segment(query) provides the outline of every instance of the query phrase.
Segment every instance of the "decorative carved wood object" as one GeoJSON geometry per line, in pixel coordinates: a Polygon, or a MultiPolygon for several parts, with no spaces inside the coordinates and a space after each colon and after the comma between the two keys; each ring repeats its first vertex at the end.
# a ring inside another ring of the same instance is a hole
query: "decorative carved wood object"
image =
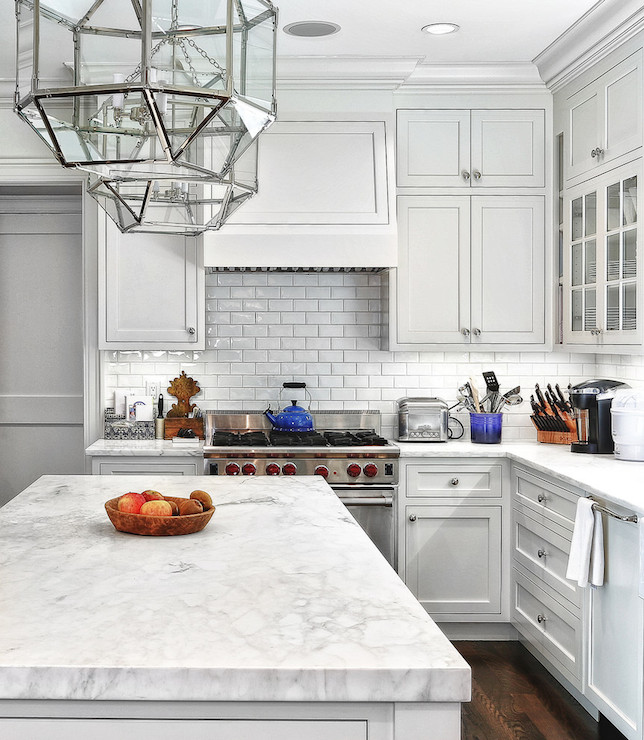
{"type": "Polygon", "coordinates": [[[189,413],[196,407],[196,404],[190,404],[191,397],[197,394],[201,390],[196,381],[192,378],[187,376],[184,370],[180,376],[173,379],[166,391],[177,398],[177,403],[172,405],[171,409],[167,412],[167,417],[188,417],[189,413]]]}

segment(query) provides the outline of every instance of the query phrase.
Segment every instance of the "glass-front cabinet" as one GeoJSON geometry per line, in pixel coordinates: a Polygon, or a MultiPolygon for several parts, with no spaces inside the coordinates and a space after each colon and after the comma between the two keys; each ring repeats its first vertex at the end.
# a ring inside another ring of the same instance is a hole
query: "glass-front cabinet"
{"type": "Polygon", "coordinates": [[[641,336],[641,288],[638,284],[638,186],[641,180],[639,164],[619,169],[569,191],[564,203],[563,298],[563,338],[565,343],[607,346],[639,343],[641,336]]]}

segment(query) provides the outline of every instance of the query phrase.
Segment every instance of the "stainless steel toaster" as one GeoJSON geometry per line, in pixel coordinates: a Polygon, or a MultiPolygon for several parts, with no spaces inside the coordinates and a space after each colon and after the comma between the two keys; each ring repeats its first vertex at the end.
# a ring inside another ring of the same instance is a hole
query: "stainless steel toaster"
{"type": "Polygon", "coordinates": [[[449,416],[447,403],[440,398],[432,397],[406,397],[398,400],[398,441],[413,442],[443,442],[448,440],[448,426],[449,416]]]}

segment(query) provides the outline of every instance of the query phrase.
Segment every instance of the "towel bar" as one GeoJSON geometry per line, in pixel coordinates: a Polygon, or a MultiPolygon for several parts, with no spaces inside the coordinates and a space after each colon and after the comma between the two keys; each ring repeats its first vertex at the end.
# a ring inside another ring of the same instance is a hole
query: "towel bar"
{"type": "Polygon", "coordinates": [[[593,510],[597,510],[621,521],[631,522],[638,523],[638,516],[634,514],[626,516],[621,515],[609,509],[594,501],[591,497],[587,497],[594,502],[592,505],[593,510]]]}

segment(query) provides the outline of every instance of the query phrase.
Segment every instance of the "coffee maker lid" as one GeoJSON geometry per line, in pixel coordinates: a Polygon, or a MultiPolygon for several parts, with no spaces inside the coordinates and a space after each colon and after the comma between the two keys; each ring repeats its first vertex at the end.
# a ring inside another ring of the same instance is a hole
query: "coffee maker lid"
{"type": "Polygon", "coordinates": [[[618,388],[629,388],[627,384],[621,381],[602,379],[596,379],[594,380],[588,380],[574,386],[570,389],[570,395],[594,395],[603,398],[611,398],[614,394],[614,390],[618,388]]]}

